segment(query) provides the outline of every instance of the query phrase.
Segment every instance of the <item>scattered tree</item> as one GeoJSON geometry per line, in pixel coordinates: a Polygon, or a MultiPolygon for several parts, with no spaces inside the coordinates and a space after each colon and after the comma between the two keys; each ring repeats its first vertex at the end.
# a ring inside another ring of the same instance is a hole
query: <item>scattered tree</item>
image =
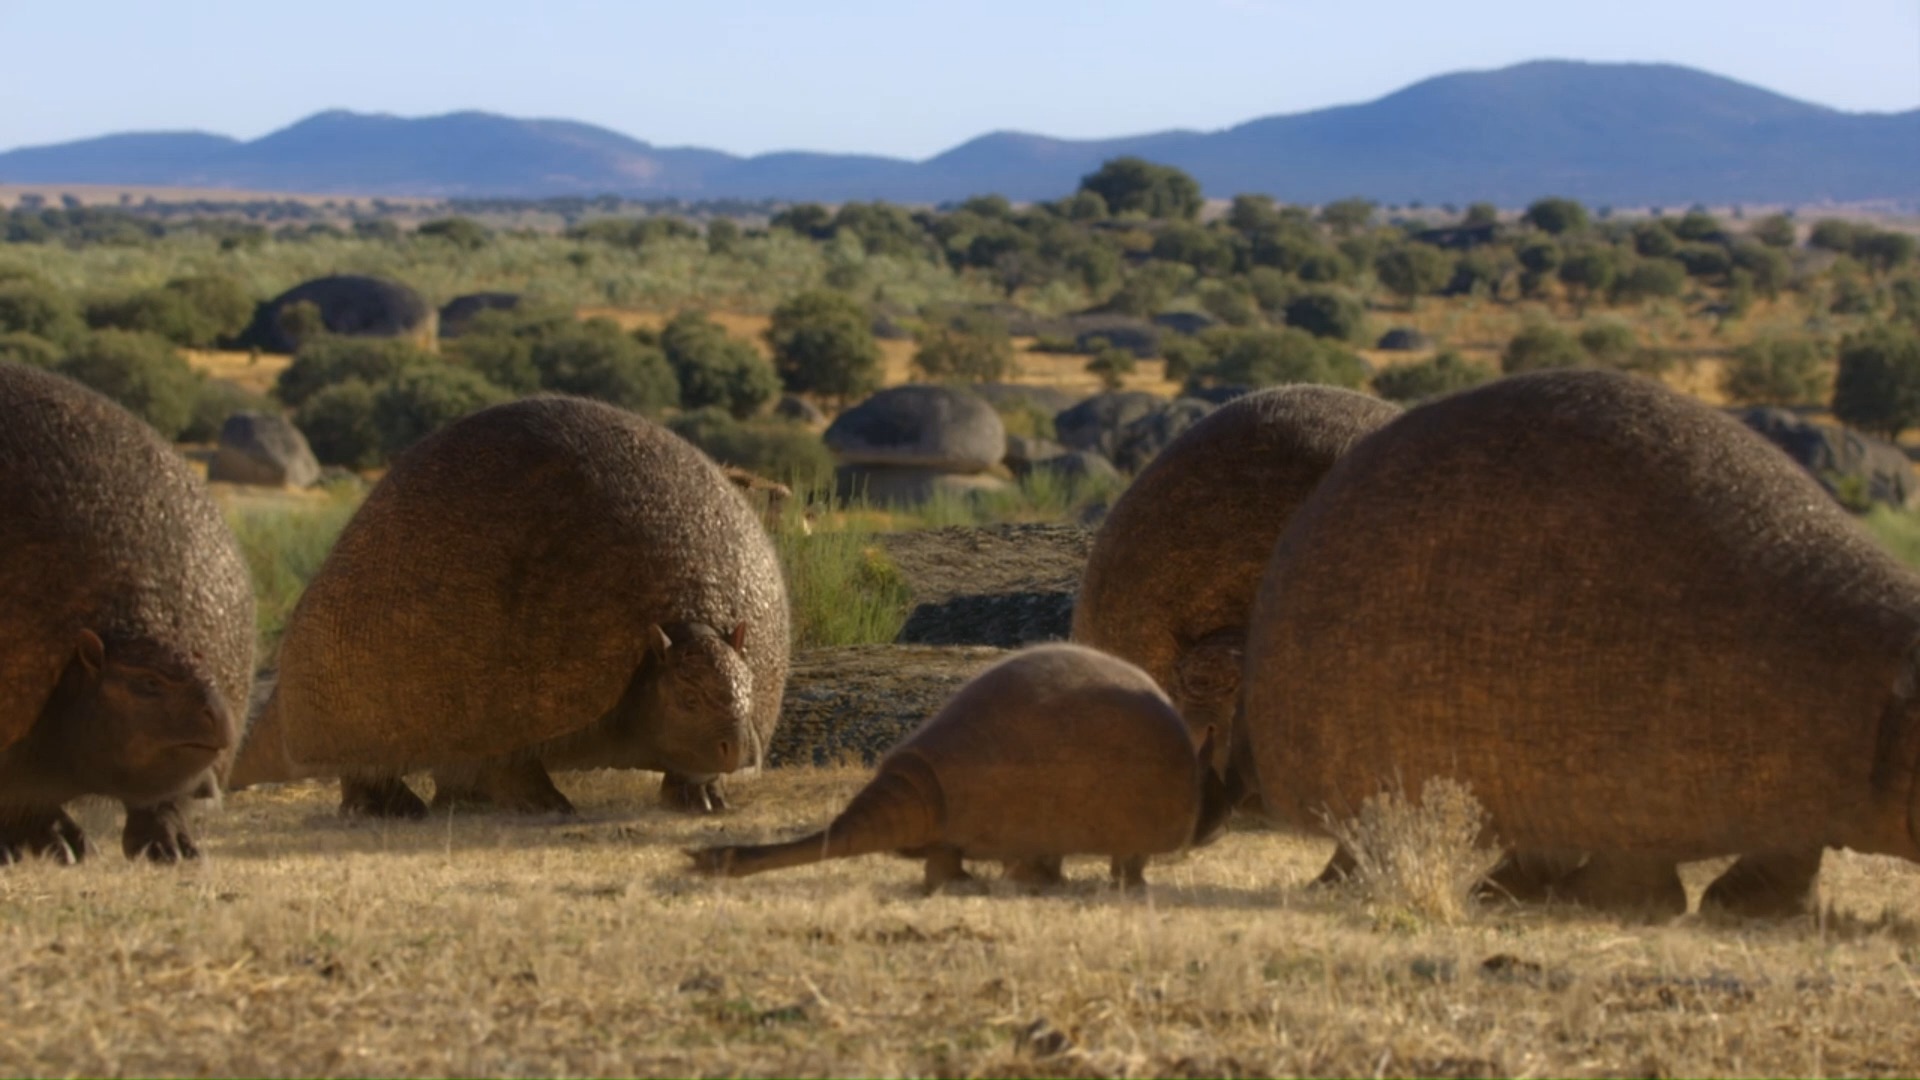
{"type": "Polygon", "coordinates": [[[765,337],[775,356],[774,364],[786,390],[818,394],[844,402],[872,391],[879,385],[880,354],[871,331],[870,318],[861,304],[841,292],[815,291],[797,295],[775,308],[765,337]]]}
{"type": "Polygon", "coordinates": [[[188,425],[200,384],[199,378],[167,340],[148,334],[117,330],[103,330],[87,334],[58,366],[57,371],[94,389],[145,420],[170,441],[188,425]]]}
{"type": "Polygon", "coordinates": [[[1894,325],[1878,325],[1849,336],[1842,342],[1831,405],[1834,416],[1851,426],[1896,440],[1902,431],[1920,422],[1920,332],[1894,325]]]}
{"type": "Polygon", "coordinates": [[[1095,172],[1080,179],[1079,190],[1098,195],[1112,214],[1139,213],[1151,218],[1166,219],[1191,219],[1197,216],[1203,202],[1200,185],[1188,174],[1176,168],[1156,164],[1137,157],[1120,157],[1103,163],[1095,172]]]}

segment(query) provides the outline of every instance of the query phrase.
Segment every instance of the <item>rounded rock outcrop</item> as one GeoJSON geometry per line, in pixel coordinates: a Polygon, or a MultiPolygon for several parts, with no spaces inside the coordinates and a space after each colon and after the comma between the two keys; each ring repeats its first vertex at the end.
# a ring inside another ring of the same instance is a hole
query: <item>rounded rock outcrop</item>
{"type": "Polygon", "coordinates": [[[882,390],[836,418],[823,435],[827,446],[843,465],[917,468],[953,473],[981,473],[1000,463],[1005,451],[1006,431],[998,415],[986,401],[965,391],[945,386],[911,384],[882,390]]]}

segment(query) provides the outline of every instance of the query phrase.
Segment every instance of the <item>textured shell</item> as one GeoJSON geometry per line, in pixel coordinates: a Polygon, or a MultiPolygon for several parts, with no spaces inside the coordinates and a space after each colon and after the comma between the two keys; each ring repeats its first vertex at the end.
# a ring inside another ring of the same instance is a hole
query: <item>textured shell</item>
{"type": "Polygon", "coordinates": [[[1131,855],[1176,851],[1191,839],[1199,798],[1195,751],[1187,726],[1152,679],[1134,665],[1077,645],[1053,644],[1027,649],[983,671],[898,746],[879,767],[880,774],[910,755],[931,767],[943,798],[942,839],[974,858],[1011,858],[1076,853],[1131,855]]]}
{"type": "Polygon", "coordinates": [[[1179,656],[1193,643],[1219,631],[1243,632],[1275,541],[1299,505],[1354,442],[1400,414],[1398,407],[1366,395],[1330,387],[1294,386],[1261,391],[1231,401],[1186,430],[1139,475],[1113,507],[1094,540],[1074,610],[1072,639],[1136,663],[1180,701],[1190,723],[1225,722],[1229,717],[1199,715],[1177,677],[1179,656]]]}
{"type": "Polygon", "coordinates": [[[1416,791],[1428,776],[1450,776],[1470,783],[1503,842],[1525,848],[1639,852],[1681,858],[1837,844],[1914,854],[1905,821],[1915,745],[1898,695],[1920,625],[1920,581],[1885,554],[1787,457],[1725,415],[1642,380],[1595,372],[1553,372],[1508,379],[1415,409],[1358,445],[1331,472],[1282,537],[1260,591],[1246,661],[1245,721],[1267,805],[1311,825],[1322,808],[1344,814],[1386,784],[1416,791]]]}
{"type": "Polygon", "coordinates": [[[639,416],[597,402],[539,396],[487,409],[449,426],[403,455],[350,522],[292,615],[281,649],[279,681],[262,723],[279,727],[288,756],[302,767],[432,765],[496,756],[580,729],[615,705],[645,653],[650,625],[701,621],[724,633],[741,621],[749,624],[744,653],[753,675],[753,717],[763,747],[771,739],[786,678],[789,626],[785,592],[771,540],[716,466],[687,442],[639,416]]]}
{"type": "Polygon", "coordinates": [[[253,671],[254,601],[249,573],[223,517],[185,461],[150,426],[106,398],[63,377],[17,365],[0,364],[0,568],[0,748],[13,743],[33,726],[76,646],[80,629],[91,629],[110,642],[145,642],[199,673],[217,692],[237,724],[244,723],[253,671]]]}

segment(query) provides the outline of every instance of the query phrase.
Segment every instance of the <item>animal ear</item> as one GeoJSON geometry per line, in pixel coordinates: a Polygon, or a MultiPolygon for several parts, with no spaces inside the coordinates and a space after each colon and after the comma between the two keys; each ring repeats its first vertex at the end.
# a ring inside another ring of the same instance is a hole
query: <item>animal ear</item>
{"type": "Polygon", "coordinates": [[[671,640],[659,624],[654,624],[649,627],[646,637],[646,652],[649,657],[657,656],[663,659],[672,646],[671,640]]]}
{"type": "Polygon", "coordinates": [[[105,663],[104,644],[101,638],[92,630],[83,628],[79,633],[76,648],[76,655],[91,673],[98,673],[105,663]]]}
{"type": "Polygon", "coordinates": [[[735,625],[727,639],[730,646],[737,652],[743,651],[748,627],[747,623],[743,621],[735,625]]]}

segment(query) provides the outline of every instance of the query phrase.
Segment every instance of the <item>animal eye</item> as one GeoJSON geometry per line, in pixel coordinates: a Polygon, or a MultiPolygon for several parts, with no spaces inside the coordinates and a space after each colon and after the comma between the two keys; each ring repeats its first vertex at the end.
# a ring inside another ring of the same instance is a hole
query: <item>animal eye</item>
{"type": "Polygon", "coordinates": [[[165,691],[165,686],[159,678],[151,675],[141,675],[131,680],[131,688],[136,695],[144,697],[161,697],[165,691]]]}

